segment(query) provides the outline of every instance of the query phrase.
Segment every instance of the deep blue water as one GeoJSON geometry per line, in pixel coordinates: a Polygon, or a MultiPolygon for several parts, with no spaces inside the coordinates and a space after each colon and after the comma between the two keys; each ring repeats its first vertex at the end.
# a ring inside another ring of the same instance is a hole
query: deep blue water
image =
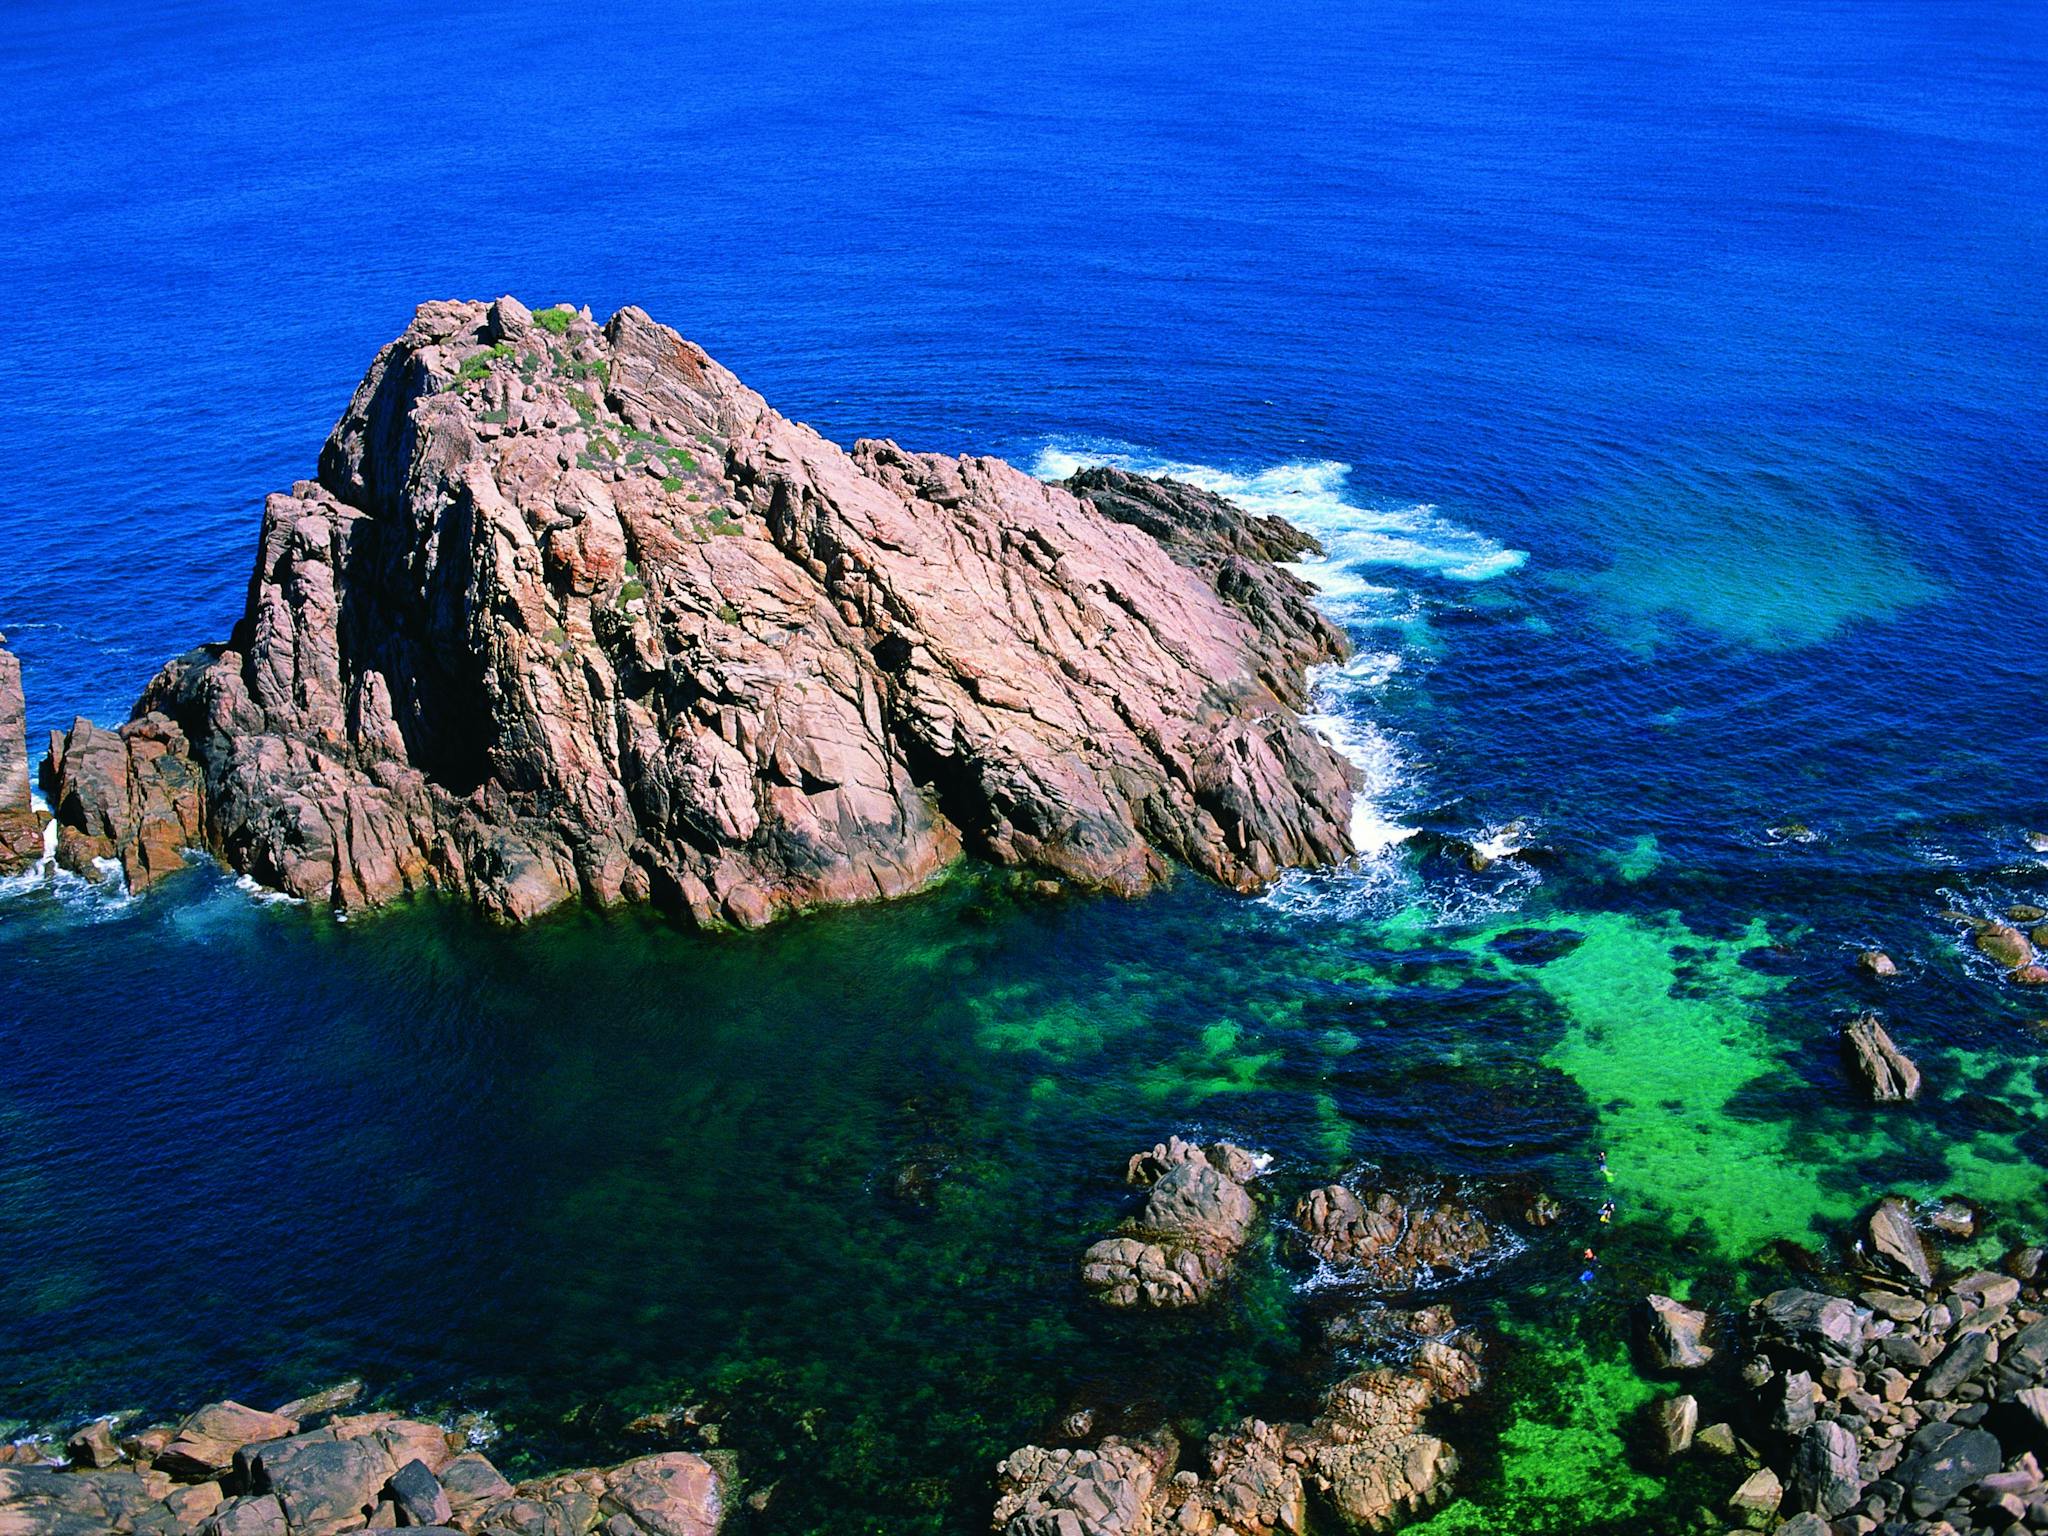
{"type": "MultiPolygon", "coordinates": [[[[1070,1398],[1124,1395],[1204,1428],[1245,1407],[1282,1412],[1312,1378],[1284,1272],[1244,1319],[1158,1336],[1109,1326],[1072,1297],[1071,1255],[1115,1210],[1111,1176],[1127,1150],[1192,1123],[1262,1138],[1304,1175],[1362,1158],[1568,1187],[1593,1142],[1644,1134],[1630,1283],[1656,1284],[1692,1218],[1736,1260],[1777,1230],[1816,1239],[1879,1182],[2038,1199],[2048,1142],[2029,1020],[2048,1008],[1965,957],[1936,914],[2047,900],[2048,868],[2021,835],[2047,826],[2048,9],[2023,3],[1385,3],[1312,7],[710,4],[684,7],[47,6],[12,14],[0,44],[0,629],[25,662],[33,727],[119,717],[163,658],[225,633],[242,603],[261,495],[304,475],[367,361],[424,298],[497,295],[649,309],[820,431],[1062,466],[1105,457],[1202,478],[1324,535],[1328,599],[1362,644],[1325,703],[1371,775],[1374,860],[1250,905],[1187,882],[1157,901],[1020,910],[972,888],[738,943],[580,918],[509,936],[436,908],[345,929],[199,873],[130,905],[70,888],[0,896],[0,1425],[367,1373],[394,1401],[493,1409],[527,1453],[612,1453],[624,1408],[727,1392],[743,1460],[800,1468],[766,1528],[975,1529],[987,1458],[1070,1398]],[[1912,1128],[1879,1128],[1843,1091],[1830,1041],[1843,1011],[1880,1000],[1939,1072],[1912,1128]],[[1517,922],[1590,934],[1568,981],[1473,962],[1517,922]],[[935,1217],[877,1196],[892,1160],[930,1142],[959,1172],[935,1217]],[[1546,857],[1471,877],[1442,848],[1517,820],[1546,857]],[[1908,969],[1888,998],[1849,978],[1846,957],[1878,941],[1908,969]],[[1743,1126],[1726,1151],[1677,1152],[1692,1117],[1743,1126]],[[1631,1108],[1613,1090],[1676,1065],[1675,1087],[1631,1108]],[[829,1455],[791,1428],[808,1402],[839,1431],[829,1455]]],[[[1501,1529],[1592,1528],[1479,1447],[1470,1497],[1501,1529]]],[[[1485,1279],[1473,1305],[1543,1316],[1556,1267],[1537,1252],[1485,1279]]]]}

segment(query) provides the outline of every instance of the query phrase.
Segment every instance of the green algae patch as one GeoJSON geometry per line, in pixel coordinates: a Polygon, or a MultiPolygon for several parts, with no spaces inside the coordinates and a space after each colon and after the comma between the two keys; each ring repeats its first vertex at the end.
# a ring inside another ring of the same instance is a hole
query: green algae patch
{"type": "Polygon", "coordinates": [[[1759,1018],[1760,1007],[1783,984],[1744,965],[1741,956],[1770,942],[1760,920],[1735,940],[1704,939],[1672,916],[1651,920],[1614,913],[1582,913],[1570,921],[1583,940],[1573,951],[1527,973],[1568,1019],[1564,1035],[1542,1060],[1577,1081],[1599,1116],[1600,1149],[1607,1153],[1610,1178],[1588,1177],[1582,1195],[1659,1213],[1681,1228],[1696,1227],[1727,1257],[1739,1260],[1775,1238],[1808,1239],[1817,1224],[1840,1223],[1854,1214],[1856,1200],[1824,1189],[1794,1147],[1792,1129],[1781,1121],[1745,1115],[1737,1096],[1758,1079],[1790,1069],[1759,1018]]]}
{"type": "Polygon", "coordinates": [[[1667,1485],[1628,1466],[1627,1425],[1660,1391],[1636,1374],[1623,1345],[1590,1342],[1575,1328],[1562,1338],[1528,1325],[1508,1324],[1503,1327],[1503,1340],[1521,1351],[1518,1364],[1497,1387],[1509,1400],[1506,1423],[1498,1438],[1499,1471],[1410,1530],[1423,1536],[1543,1536],[1584,1532],[1625,1522],[1666,1497],[1667,1485]]]}
{"type": "Polygon", "coordinates": [[[1617,877],[1626,884],[1636,884],[1652,875],[1664,860],[1658,841],[1654,835],[1645,834],[1635,839],[1629,847],[1614,857],[1614,870],[1617,877]]]}

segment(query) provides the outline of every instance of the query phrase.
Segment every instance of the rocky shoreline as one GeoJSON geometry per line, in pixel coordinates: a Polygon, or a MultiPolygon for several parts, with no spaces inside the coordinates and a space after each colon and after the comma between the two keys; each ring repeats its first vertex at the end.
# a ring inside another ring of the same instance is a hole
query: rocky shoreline
{"type": "Polygon", "coordinates": [[[474,1536],[577,1536],[602,1528],[608,1536],[714,1536],[723,1523],[732,1474],[705,1456],[676,1451],[640,1457],[610,1467],[573,1470],[513,1484],[459,1431],[386,1412],[348,1413],[363,1387],[358,1381],[266,1412],[231,1401],[209,1403],[180,1420],[120,1434],[106,1418],[79,1427],[55,1459],[33,1444],[0,1448],[0,1531],[16,1536],[335,1536],[356,1530],[399,1528],[474,1536]]]}
{"type": "MultiPolygon", "coordinates": [[[[64,867],[86,874],[109,860],[141,891],[200,847],[263,884],[341,911],[379,906],[421,889],[459,892],[504,919],[526,920],[567,902],[654,902],[706,925],[755,926],[796,910],[897,896],[924,887],[966,851],[1091,889],[1136,894],[1184,863],[1238,890],[1347,856],[1355,769],[1303,721],[1310,669],[1345,656],[1347,643],[1283,564],[1316,548],[1301,532],[1189,486],[1097,469],[1049,486],[995,459],[914,453],[871,439],[845,450],[780,415],[699,349],[632,307],[599,324],[585,311],[500,300],[428,304],[377,358],[321,453],[318,476],[267,499],[246,609],[230,637],[166,664],[116,731],[82,720],[53,736],[42,769],[64,867]]],[[[0,674],[0,728],[19,724],[19,676],[0,674]]],[[[0,853],[27,856],[16,820],[0,819],[0,853]]],[[[0,796],[22,788],[12,759],[0,760],[0,796]]]]}
{"type": "Polygon", "coordinates": [[[1965,1245],[1978,1231],[1977,1212],[1953,1198],[1919,1206],[1886,1196],[1848,1242],[1848,1265],[1764,1296],[1738,1316],[1718,1318],[1665,1297],[1652,1298],[1644,1314],[1644,1346],[1656,1367],[1671,1374],[1705,1374],[1709,1384],[1657,1404],[1656,1433],[1664,1453],[1733,1459],[1723,1516],[1731,1526],[1806,1536],[1960,1536],[1979,1531],[2015,1536],[2048,1530],[2048,1482],[2039,1459],[2048,1453],[2048,1252],[2033,1245],[2009,1251],[1996,1269],[1945,1264],[1944,1247],[1965,1245]]]}

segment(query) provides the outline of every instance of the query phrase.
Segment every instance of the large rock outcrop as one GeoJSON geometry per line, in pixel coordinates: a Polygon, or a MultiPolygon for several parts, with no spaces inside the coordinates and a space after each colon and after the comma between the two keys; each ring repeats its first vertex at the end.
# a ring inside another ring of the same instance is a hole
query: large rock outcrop
{"type": "Polygon", "coordinates": [[[706,921],[756,925],[790,909],[892,896],[925,885],[965,847],[1113,892],[1143,891],[1179,860],[1237,889],[1346,855],[1353,771],[1300,721],[1308,667],[1341,656],[1344,642],[1278,560],[1303,552],[1303,536],[1195,489],[1104,471],[1048,486],[994,459],[912,453],[878,440],[844,450],[781,415],[695,347],[631,307],[607,321],[501,301],[429,303],[378,357],[321,453],[318,478],[268,498],[246,609],[230,639],[168,663],[118,733],[81,723],[54,741],[46,771],[68,864],[113,857],[141,887],[192,842],[275,888],[347,909],[426,887],[458,891],[515,920],[571,900],[658,900],[706,921]]]}
{"type": "Polygon", "coordinates": [[[20,662],[0,643],[0,876],[17,873],[35,863],[43,852],[43,820],[32,804],[26,740],[26,714],[20,662]]]}

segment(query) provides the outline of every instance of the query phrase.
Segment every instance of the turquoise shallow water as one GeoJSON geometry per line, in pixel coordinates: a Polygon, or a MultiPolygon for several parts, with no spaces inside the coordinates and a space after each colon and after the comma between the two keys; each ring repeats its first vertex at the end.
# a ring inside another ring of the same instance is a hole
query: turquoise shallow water
{"type": "Polygon", "coordinates": [[[0,258],[12,304],[0,359],[0,627],[26,662],[33,727],[119,716],[161,659],[226,630],[242,599],[261,494],[302,474],[369,357],[423,297],[474,293],[645,305],[821,431],[1004,454],[1051,475],[1099,459],[1176,472],[1311,527],[1331,551],[1311,572],[1360,647],[1317,706],[1366,774],[1361,866],[1240,900],[1188,878],[1146,902],[1030,902],[975,868],[921,899],[741,937],[698,937],[638,916],[567,916],[512,934],[437,904],[350,923],[254,898],[205,866],[131,904],[75,885],[0,893],[0,1422],[276,1397],[355,1372],[393,1403],[494,1414],[516,1465],[623,1455],[637,1412],[705,1402],[767,1503],[755,1531],[976,1531],[994,1458],[1076,1406],[1199,1433],[1240,1412],[1295,1412],[1336,1370],[1317,1323],[1350,1303],[1275,1241],[1228,1306],[1197,1318],[1114,1320],[1084,1304],[1073,1259],[1121,1211],[1123,1159],[1169,1131],[1219,1133],[1273,1150],[1279,1191],[1361,1164],[1565,1198],[1568,1220],[1451,1294],[1496,1339],[1494,1389],[1454,1435],[1469,1464],[1441,1532],[1680,1531],[1709,1495],[1636,1457],[1625,1307],[1650,1287],[1730,1301],[1833,1234],[1879,1189],[1979,1194],[2013,1235],[2045,1221],[2041,996],[2003,985],[1939,915],[2048,901],[2042,655],[2044,129],[2042,18],[2006,5],[1575,6],[1522,2],[1247,16],[1151,7],[613,10],[564,33],[553,14],[65,6],[18,18],[0,52],[0,184],[21,217],[0,258]],[[1874,1004],[1929,1073],[1921,1107],[1879,1115],[1846,1090],[1836,1031],[1874,1004]],[[1474,875],[1459,849],[1521,840],[1532,852],[1474,875]],[[1905,973],[1882,989],[1850,964],[1875,942],[1905,973]]]}

